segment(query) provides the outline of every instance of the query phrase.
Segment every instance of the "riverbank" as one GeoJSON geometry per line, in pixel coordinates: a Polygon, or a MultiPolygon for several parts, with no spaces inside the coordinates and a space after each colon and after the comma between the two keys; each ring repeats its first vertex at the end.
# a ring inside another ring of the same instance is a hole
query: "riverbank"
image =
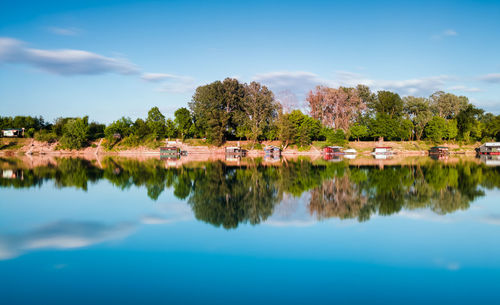
{"type": "MultiPolygon", "coordinates": [[[[14,139],[2,138],[0,144],[0,155],[8,156],[11,155],[53,155],[57,156],[66,155],[80,156],[105,155],[134,155],[138,156],[145,155],[159,155],[159,149],[144,147],[125,148],[119,147],[109,150],[104,147],[102,140],[95,141],[88,147],[78,150],[70,150],[58,149],[58,143],[43,142],[28,138],[14,139]]],[[[232,146],[240,146],[247,150],[247,156],[260,156],[264,155],[263,146],[270,145],[280,146],[282,142],[276,141],[266,141],[253,146],[251,142],[243,141],[228,141],[223,146],[219,147],[191,141],[184,142],[178,140],[165,143],[165,145],[176,146],[183,150],[188,152],[188,155],[225,155],[225,147],[232,146]]],[[[427,155],[429,150],[434,144],[423,141],[386,141],[382,142],[364,141],[352,141],[345,145],[346,148],[352,148],[357,150],[360,155],[369,155],[373,148],[380,146],[385,146],[392,147],[395,154],[410,155],[427,155]]],[[[322,152],[322,147],[326,146],[326,142],[314,142],[309,148],[299,148],[291,145],[282,151],[282,155],[287,156],[299,155],[310,156],[320,156],[322,152]]],[[[464,145],[457,143],[444,143],[440,145],[448,147],[451,154],[470,155],[475,155],[475,148],[481,144],[479,143],[464,145]]]]}

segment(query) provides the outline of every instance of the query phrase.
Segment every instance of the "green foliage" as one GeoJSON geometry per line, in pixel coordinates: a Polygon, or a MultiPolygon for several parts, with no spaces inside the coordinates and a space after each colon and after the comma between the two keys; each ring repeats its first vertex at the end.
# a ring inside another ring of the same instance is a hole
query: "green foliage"
{"type": "Polygon", "coordinates": [[[378,114],[382,114],[386,115],[390,118],[401,116],[403,111],[403,105],[404,107],[403,101],[400,96],[396,93],[388,91],[378,91],[377,95],[377,99],[370,104],[369,103],[369,107],[378,114]]]}
{"type": "Polygon", "coordinates": [[[191,133],[193,124],[192,117],[190,111],[186,108],[182,107],[182,108],[177,109],[174,114],[175,118],[174,120],[176,129],[179,133],[181,138],[183,139],[188,136],[189,136],[193,135],[191,133]]]}
{"type": "Polygon", "coordinates": [[[60,140],[61,146],[62,148],[71,149],[79,149],[83,147],[87,144],[89,132],[88,120],[88,117],[80,118],[70,120],[64,125],[63,134],[60,140]]]}
{"type": "Polygon", "coordinates": [[[407,140],[411,139],[413,133],[414,127],[414,125],[412,121],[408,119],[402,119],[404,120],[399,120],[399,122],[397,130],[397,137],[401,139],[402,140],[407,140]]]}
{"type": "Polygon", "coordinates": [[[357,123],[351,126],[349,132],[350,138],[355,139],[359,141],[360,138],[364,138],[368,136],[369,134],[368,126],[357,123]]]}
{"type": "Polygon", "coordinates": [[[122,138],[126,137],[130,135],[132,130],[131,128],[132,124],[132,120],[130,118],[122,117],[122,118],[108,125],[104,131],[105,137],[109,142],[113,142],[121,138],[122,138]]]}
{"type": "Polygon", "coordinates": [[[343,130],[341,129],[333,130],[335,129],[328,128],[325,132],[326,140],[328,145],[337,145],[342,146],[346,144],[347,143],[346,136],[343,130]]]}
{"type": "Polygon", "coordinates": [[[167,132],[165,116],[161,113],[158,107],[152,107],[148,113],[148,116],[146,120],[146,124],[147,124],[151,132],[156,139],[165,138],[167,132]]]}
{"type": "Polygon", "coordinates": [[[462,140],[467,142],[473,140],[479,140],[481,137],[481,126],[479,121],[479,117],[483,114],[484,111],[475,107],[475,106],[470,104],[460,111],[460,113],[456,116],[458,131],[458,137],[462,140]]]}
{"type": "Polygon", "coordinates": [[[426,127],[425,128],[425,132],[426,136],[434,142],[439,144],[446,135],[447,123],[445,119],[441,117],[437,116],[434,116],[428,123],[426,127]]]}

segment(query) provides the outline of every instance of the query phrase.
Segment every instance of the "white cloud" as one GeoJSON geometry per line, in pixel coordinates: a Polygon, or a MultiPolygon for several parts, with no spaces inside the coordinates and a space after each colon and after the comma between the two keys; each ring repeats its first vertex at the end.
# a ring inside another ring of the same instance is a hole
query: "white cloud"
{"type": "Polygon", "coordinates": [[[74,36],[78,35],[81,31],[79,29],[71,27],[67,28],[51,26],[47,28],[48,31],[54,34],[64,36],[74,36]]]}
{"type": "Polygon", "coordinates": [[[448,87],[448,90],[458,91],[467,92],[480,92],[481,90],[481,89],[474,87],[468,87],[461,85],[456,85],[454,86],[448,87]]]}
{"type": "Polygon", "coordinates": [[[157,82],[170,79],[180,79],[183,77],[172,74],[162,73],[143,73],[141,77],[144,80],[150,82],[157,82]]]}
{"type": "Polygon", "coordinates": [[[318,85],[325,85],[333,87],[344,86],[355,86],[359,84],[363,84],[369,86],[373,91],[384,90],[391,90],[403,95],[420,95],[424,96],[429,95],[438,90],[444,89],[446,82],[452,80],[452,77],[445,75],[399,80],[389,80],[373,79],[360,74],[346,71],[337,71],[335,79],[325,79],[314,73],[302,71],[290,71],[292,72],[281,71],[255,75],[252,79],[262,83],[268,86],[274,91],[283,91],[288,90],[303,98],[308,91],[313,89],[318,85]]]}
{"type": "Polygon", "coordinates": [[[88,75],[108,73],[127,74],[134,74],[138,72],[137,67],[124,59],[120,59],[102,56],[102,55],[81,50],[68,49],[56,50],[48,50],[29,48],[21,41],[9,38],[0,38],[0,63],[17,63],[30,65],[41,69],[51,73],[62,75],[88,75]]]}
{"type": "Polygon", "coordinates": [[[318,85],[328,85],[328,80],[322,79],[316,74],[310,72],[302,71],[279,71],[277,72],[272,72],[260,74],[255,75],[252,79],[253,80],[264,84],[273,90],[277,91],[290,90],[293,92],[304,93],[312,89],[318,85]]]}
{"type": "Polygon", "coordinates": [[[432,39],[436,40],[440,40],[446,37],[451,37],[458,36],[458,34],[455,30],[451,29],[447,29],[438,34],[433,35],[432,38],[432,39]]]}
{"type": "Polygon", "coordinates": [[[480,80],[491,83],[496,83],[500,84],[500,73],[491,73],[489,74],[484,75],[478,78],[480,79],[480,80]]]}

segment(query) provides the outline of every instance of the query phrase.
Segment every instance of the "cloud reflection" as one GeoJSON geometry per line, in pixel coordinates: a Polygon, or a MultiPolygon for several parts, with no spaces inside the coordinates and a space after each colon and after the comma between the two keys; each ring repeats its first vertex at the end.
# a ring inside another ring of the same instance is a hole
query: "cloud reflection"
{"type": "Polygon", "coordinates": [[[83,222],[59,221],[41,227],[29,232],[20,234],[0,235],[0,260],[15,258],[29,251],[43,249],[68,249],[84,247],[111,240],[121,239],[129,235],[134,231],[135,225],[126,222],[109,225],[97,222],[83,222]]]}

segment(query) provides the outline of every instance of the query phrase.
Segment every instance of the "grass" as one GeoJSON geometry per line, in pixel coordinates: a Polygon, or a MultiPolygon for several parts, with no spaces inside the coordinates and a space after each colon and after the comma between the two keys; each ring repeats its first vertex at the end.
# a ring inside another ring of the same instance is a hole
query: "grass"
{"type": "Polygon", "coordinates": [[[0,142],[0,150],[16,150],[21,148],[26,144],[26,140],[28,139],[20,138],[2,138],[0,142]]]}

